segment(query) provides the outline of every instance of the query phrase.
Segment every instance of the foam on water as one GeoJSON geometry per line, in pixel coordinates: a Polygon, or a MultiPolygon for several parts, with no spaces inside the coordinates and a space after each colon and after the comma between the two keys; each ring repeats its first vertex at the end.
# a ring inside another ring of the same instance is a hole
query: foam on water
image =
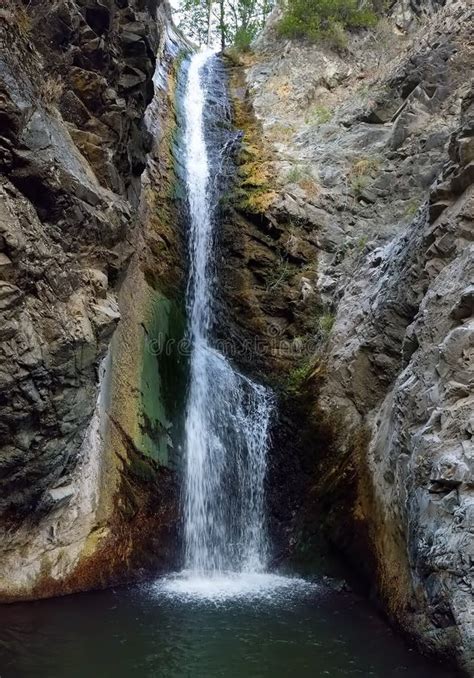
{"type": "Polygon", "coordinates": [[[287,577],[275,574],[254,572],[226,572],[201,575],[185,570],[179,573],[171,575],[159,580],[154,584],[153,589],[156,594],[180,600],[182,602],[196,602],[222,604],[233,601],[242,602],[274,602],[279,604],[283,601],[301,597],[315,592],[318,586],[314,583],[298,578],[287,577]]]}

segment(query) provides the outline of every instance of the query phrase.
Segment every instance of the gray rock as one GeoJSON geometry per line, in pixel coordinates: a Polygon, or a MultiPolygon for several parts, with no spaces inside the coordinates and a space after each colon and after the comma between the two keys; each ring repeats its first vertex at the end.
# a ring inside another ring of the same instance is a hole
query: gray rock
{"type": "MultiPolygon", "coordinates": [[[[274,153],[281,190],[275,201],[277,222],[314,224],[318,251],[313,260],[316,286],[323,308],[337,313],[325,345],[318,344],[314,363],[326,376],[308,407],[332,430],[330,454],[320,452],[327,444],[326,436],[308,453],[315,458],[308,511],[320,507],[313,530],[321,530],[361,567],[374,584],[373,557],[379,574],[377,585],[387,612],[429,651],[454,658],[470,673],[474,670],[472,612],[472,542],[473,386],[473,232],[472,163],[473,98],[463,76],[470,67],[469,39],[473,10],[465,4],[400,1],[394,7],[396,30],[385,37],[382,49],[349,36],[350,69],[344,68],[344,57],[321,46],[279,41],[271,27],[256,44],[255,64],[247,68],[247,81],[254,108],[274,153]],[[431,17],[418,29],[418,18],[426,12],[431,17]],[[403,53],[398,42],[401,29],[405,33],[403,53]],[[332,71],[341,77],[324,79],[332,71]],[[316,197],[311,178],[318,184],[316,197]]],[[[315,434],[309,417],[308,437],[315,434]]],[[[285,458],[282,478],[289,467],[285,458]]]]}
{"type": "MultiPolygon", "coordinates": [[[[103,453],[98,414],[98,372],[120,318],[117,300],[117,279],[122,282],[133,251],[131,241],[143,240],[136,199],[139,192],[139,157],[144,158],[150,146],[149,134],[142,125],[146,105],[153,91],[151,71],[167,19],[150,11],[137,11],[144,4],[133,0],[112,12],[106,5],[63,0],[53,3],[38,0],[32,13],[32,29],[26,38],[0,21],[1,40],[7,45],[0,60],[0,95],[2,102],[2,134],[8,142],[0,154],[2,174],[0,188],[0,601],[62,594],[130,575],[130,552],[110,568],[91,570],[89,583],[75,573],[103,546],[103,538],[115,539],[111,525],[121,522],[129,544],[133,541],[131,525],[116,513],[116,493],[129,469],[126,458],[103,453]],[[118,93],[121,73],[135,76],[133,92],[118,93]],[[140,49],[131,53],[129,46],[139,41],[140,49]],[[132,64],[141,59],[143,70],[132,64]]],[[[136,502],[143,481],[135,479],[129,501],[136,502]]]]}

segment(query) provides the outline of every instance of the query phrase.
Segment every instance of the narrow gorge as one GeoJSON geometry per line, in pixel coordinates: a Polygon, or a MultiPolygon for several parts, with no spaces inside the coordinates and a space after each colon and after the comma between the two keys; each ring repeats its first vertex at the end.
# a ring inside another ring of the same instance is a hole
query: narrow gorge
{"type": "MultiPolygon", "coordinates": [[[[474,122],[472,6],[461,0],[399,0],[376,7],[377,21],[324,30],[317,38],[283,30],[288,11],[299,2],[264,3],[264,20],[250,43],[221,49],[194,45],[179,2],[156,0],[5,0],[0,7],[0,515],[0,674],[2,678],[109,676],[216,677],[318,676],[439,677],[474,675],[474,397],[473,393],[474,283],[474,122]]],[[[208,30],[223,31],[224,13],[212,20],[213,2],[189,5],[211,11],[208,30]]]]}

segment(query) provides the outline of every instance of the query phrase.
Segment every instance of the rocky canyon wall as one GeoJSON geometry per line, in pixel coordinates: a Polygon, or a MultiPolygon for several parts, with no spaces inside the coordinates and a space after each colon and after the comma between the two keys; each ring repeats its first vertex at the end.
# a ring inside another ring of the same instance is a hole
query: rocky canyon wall
{"type": "Polygon", "coordinates": [[[472,437],[473,241],[471,44],[472,10],[466,3],[451,2],[438,5],[399,3],[374,31],[353,34],[344,50],[277,37],[278,11],[251,53],[230,60],[229,67],[237,125],[244,130],[238,182],[224,235],[223,288],[239,350],[235,358],[271,382],[279,396],[280,416],[274,430],[270,477],[271,519],[283,560],[312,556],[325,538],[365,575],[388,615],[426,650],[453,659],[470,672],[473,668],[472,512],[474,451],[472,437]]]}
{"type": "Polygon", "coordinates": [[[46,596],[95,587],[132,577],[171,561],[176,530],[176,488],[168,452],[172,444],[171,419],[177,402],[166,392],[169,369],[178,370],[174,355],[161,364],[157,341],[181,331],[179,212],[173,151],[176,147],[174,77],[183,45],[174,34],[167,7],[157,0],[67,0],[54,2],[4,2],[0,11],[2,58],[0,66],[2,191],[0,230],[0,600],[46,596]],[[160,66],[153,81],[158,56],[160,66]]]}

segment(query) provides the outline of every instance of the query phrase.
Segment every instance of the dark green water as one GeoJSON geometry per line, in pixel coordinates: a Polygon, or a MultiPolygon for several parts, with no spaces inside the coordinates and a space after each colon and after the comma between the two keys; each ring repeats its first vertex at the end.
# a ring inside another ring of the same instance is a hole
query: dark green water
{"type": "Polygon", "coordinates": [[[358,676],[384,678],[446,678],[456,674],[432,664],[406,646],[380,619],[366,602],[350,594],[335,593],[322,587],[287,586],[284,591],[273,595],[248,595],[230,600],[216,598],[212,600],[168,594],[157,584],[143,587],[78,595],[54,600],[0,607],[0,677],[5,678],[288,678],[358,676]]]}

